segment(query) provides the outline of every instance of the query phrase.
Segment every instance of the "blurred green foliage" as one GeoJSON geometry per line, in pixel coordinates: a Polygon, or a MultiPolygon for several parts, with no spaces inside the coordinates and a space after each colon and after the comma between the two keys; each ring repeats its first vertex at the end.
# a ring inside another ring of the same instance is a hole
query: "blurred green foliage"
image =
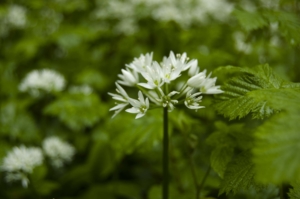
{"type": "MultiPolygon", "coordinates": [[[[157,199],[161,197],[162,111],[152,111],[143,118],[135,120],[133,115],[121,113],[111,120],[112,113],[108,111],[114,102],[107,93],[112,92],[121,69],[142,53],[154,52],[154,57],[160,60],[172,50],[176,53],[186,52],[190,58],[197,59],[201,70],[213,71],[225,93],[215,98],[209,97],[202,102],[207,107],[196,112],[179,108],[170,113],[171,139],[170,154],[171,198],[195,199],[195,177],[200,184],[207,172],[207,177],[201,191],[201,198],[233,199],[238,198],[289,198],[299,198],[300,159],[299,154],[300,84],[300,59],[300,2],[296,0],[266,1],[229,1],[232,11],[225,20],[219,20],[222,9],[209,13],[201,20],[189,21],[187,26],[182,26],[181,21],[160,19],[152,15],[160,3],[149,6],[151,1],[91,0],[51,0],[47,1],[33,0],[3,0],[0,5],[0,161],[12,147],[22,144],[39,147],[44,138],[51,135],[58,135],[74,145],[77,152],[73,161],[63,168],[57,170],[45,165],[36,168],[30,178],[30,188],[26,189],[19,183],[6,183],[4,172],[0,172],[0,198],[7,199],[48,198],[71,199],[157,199]],[[19,90],[19,86],[25,76],[33,70],[47,68],[60,72],[66,79],[66,87],[61,93],[44,93],[37,97],[19,90]],[[88,86],[93,90],[86,93],[72,92],[72,86],[88,86]],[[125,6],[113,9],[112,4],[125,6]]],[[[189,14],[190,4],[185,11],[189,14]]]]}

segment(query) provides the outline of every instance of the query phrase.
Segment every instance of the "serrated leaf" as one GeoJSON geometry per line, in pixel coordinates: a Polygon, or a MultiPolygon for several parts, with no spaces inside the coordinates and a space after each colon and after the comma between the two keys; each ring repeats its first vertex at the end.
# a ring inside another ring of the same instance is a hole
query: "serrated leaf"
{"type": "Polygon", "coordinates": [[[212,152],[210,159],[211,165],[214,170],[222,179],[224,177],[224,173],[226,169],[227,164],[230,162],[234,153],[234,148],[230,147],[216,147],[212,152]]]}
{"type": "Polygon", "coordinates": [[[274,116],[260,127],[255,134],[256,140],[256,146],[253,150],[254,156],[254,161],[256,164],[257,177],[259,181],[266,182],[271,182],[276,183],[289,182],[294,180],[298,178],[299,181],[300,177],[300,152],[300,136],[299,132],[300,126],[300,109],[294,111],[282,112],[274,116]]]}
{"type": "MultiPolygon", "coordinates": [[[[253,118],[259,118],[261,119],[269,116],[280,109],[274,106],[270,106],[269,99],[265,97],[263,101],[261,97],[264,93],[275,93],[285,88],[292,87],[297,88],[299,84],[283,81],[279,76],[275,75],[271,68],[267,65],[262,65],[252,68],[239,68],[239,72],[237,72],[237,68],[230,66],[229,70],[225,68],[226,72],[232,70],[235,76],[222,86],[222,90],[225,91],[223,94],[217,96],[217,100],[215,104],[215,107],[217,111],[230,119],[241,118],[251,113],[253,118]]],[[[222,71],[222,67],[219,71],[222,71]]]]}
{"type": "Polygon", "coordinates": [[[241,124],[237,124],[227,125],[226,123],[219,121],[217,122],[215,122],[216,131],[211,134],[206,140],[206,144],[207,143],[212,146],[225,147],[236,147],[238,144],[235,135],[240,132],[244,132],[243,129],[243,125],[241,124]]]}
{"type": "Polygon", "coordinates": [[[239,10],[235,10],[233,13],[236,17],[243,28],[248,31],[254,30],[268,25],[268,21],[258,12],[251,12],[239,10]]]}
{"type": "Polygon", "coordinates": [[[266,10],[263,14],[268,20],[269,21],[274,23],[275,22],[279,23],[279,26],[280,32],[289,42],[292,40],[294,41],[292,42],[299,43],[300,41],[300,23],[299,16],[298,16],[295,14],[290,12],[282,11],[266,10]]]}
{"type": "Polygon", "coordinates": [[[252,138],[249,132],[245,131],[243,124],[236,124],[228,125],[222,122],[216,122],[215,124],[217,131],[213,132],[207,139],[206,142],[210,145],[215,146],[212,152],[210,157],[211,165],[215,172],[222,178],[224,177],[224,173],[229,163],[234,155],[235,148],[241,149],[243,150],[247,150],[252,147],[252,138]]]}
{"type": "Polygon", "coordinates": [[[248,153],[243,153],[239,155],[238,155],[228,166],[225,172],[224,178],[221,183],[220,188],[219,195],[223,193],[227,194],[231,192],[235,193],[242,190],[247,190],[253,188],[259,190],[262,186],[256,183],[255,182],[254,178],[255,174],[254,169],[254,165],[251,161],[251,155],[248,153]]]}

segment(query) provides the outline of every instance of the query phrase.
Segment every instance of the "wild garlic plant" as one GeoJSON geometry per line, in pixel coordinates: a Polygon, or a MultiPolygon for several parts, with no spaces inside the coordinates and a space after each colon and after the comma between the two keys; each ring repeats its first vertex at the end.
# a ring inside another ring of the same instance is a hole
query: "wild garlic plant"
{"type": "Polygon", "coordinates": [[[164,57],[160,63],[154,60],[153,59],[153,53],[142,54],[139,58],[135,58],[133,62],[125,65],[127,67],[121,70],[122,73],[117,76],[121,79],[116,82],[116,93],[109,93],[116,102],[116,106],[110,109],[110,111],[115,111],[113,117],[115,116],[123,110],[136,115],[136,119],[143,117],[149,109],[159,108],[163,108],[163,160],[163,178],[162,199],[168,199],[168,194],[169,173],[168,164],[168,150],[169,146],[168,129],[168,112],[171,112],[177,105],[184,104],[187,108],[197,110],[205,107],[201,105],[202,96],[206,94],[219,94],[223,92],[220,88],[220,86],[216,86],[216,77],[212,78],[211,73],[207,75],[204,69],[201,73],[198,65],[198,61],[195,59],[190,60],[185,53],[176,55],[171,51],[168,57],[164,57]],[[134,87],[138,89],[137,99],[130,97],[121,85],[128,87],[134,87]]]}

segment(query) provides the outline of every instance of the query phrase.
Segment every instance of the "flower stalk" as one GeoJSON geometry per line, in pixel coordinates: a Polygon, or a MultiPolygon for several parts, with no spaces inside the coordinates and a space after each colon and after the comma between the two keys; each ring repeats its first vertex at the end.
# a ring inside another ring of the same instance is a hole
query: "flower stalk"
{"type": "Polygon", "coordinates": [[[169,179],[169,144],[168,125],[168,107],[164,107],[163,110],[163,154],[162,158],[163,166],[163,186],[162,191],[163,199],[168,199],[169,179]]]}

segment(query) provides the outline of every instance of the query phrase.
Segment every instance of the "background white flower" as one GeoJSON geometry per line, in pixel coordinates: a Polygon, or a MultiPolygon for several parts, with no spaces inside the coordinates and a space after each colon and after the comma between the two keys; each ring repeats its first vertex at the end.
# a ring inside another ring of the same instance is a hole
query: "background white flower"
{"type": "Polygon", "coordinates": [[[8,13],[6,19],[8,24],[9,24],[14,27],[19,28],[23,28],[26,24],[27,19],[26,18],[26,9],[23,7],[19,5],[13,5],[9,7],[8,13]]]}
{"type": "Polygon", "coordinates": [[[43,155],[41,149],[36,147],[28,147],[28,148],[22,145],[22,146],[18,147],[14,147],[11,151],[10,150],[4,158],[1,166],[1,170],[7,172],[6,176],[5,180],[8,182],[21,180],[23,187],[27,187],[29,182],[28,178],[28,174],[32,173],[33,169],[43,163],[43,155]]]}
{"type": "Polygon", "coordinates": [[[40,70],[34,70],[28,74],[26,76],[23,80],[19,86],[19,90],[24,92],[28,92],[32,95],[36,97],[40,95],[40,91],[42,90],[48,92],[58,91],[62,91],[64,88],[66,83],[64,77],[56,71],[48,69],[44,69],[40,70]]]}
{"type": "Polygon", "coordinates": [[[164,22],[173,21],[184,28],[188,28],[194,24],[199,24],[208,23],[212,19],[220,21],[224,21],[228,19],[234,7],[234,5],[226,0],[184,0],[186,1],[178,0],[129,0],[125,1],[121,0],[102,0],[98,2],[93,14],[93,16],[98,19],[103,21],[106,19],[115,19],[116,23],[113,28],[115,32],[131,35],[139,30],[139,20],[148,17],[152,18],[157,21],[164,22]]]}
{"type": "Polygon", "coordinates": [[[56,137],[47,137],[43,142],[42,147],[45,154],[50,160],[52,165],[57,168],[61,167],[66,163],[71,161],[75,153],[75,148],[66,142],[62,141],[60,138],[56,137]]]}

